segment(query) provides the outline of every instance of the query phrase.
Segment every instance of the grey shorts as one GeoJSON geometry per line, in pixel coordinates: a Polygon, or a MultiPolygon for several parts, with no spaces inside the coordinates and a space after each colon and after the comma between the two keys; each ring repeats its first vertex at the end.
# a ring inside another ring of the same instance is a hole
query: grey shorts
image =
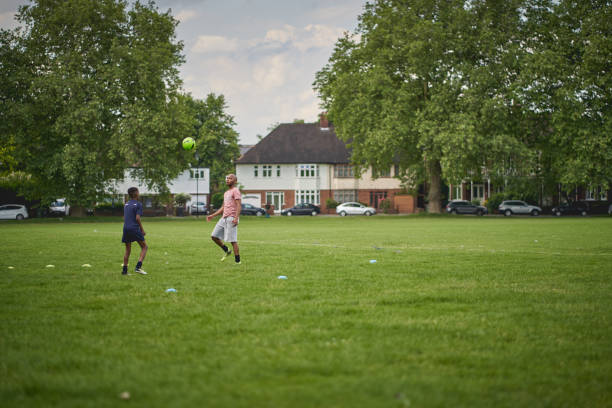
{"type": "Polygon", "coordinates": [[[222,240],[226,242],[237,242],[237,225],[233,224],[234,217],[220,218],[215,226],[211,236],[222,240]]]}

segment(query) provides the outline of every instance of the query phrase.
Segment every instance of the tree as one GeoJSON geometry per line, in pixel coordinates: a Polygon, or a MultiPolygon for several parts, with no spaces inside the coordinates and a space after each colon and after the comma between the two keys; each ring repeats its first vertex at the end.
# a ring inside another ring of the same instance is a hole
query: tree
{"type": "Polygon", "coordinates": [[[530,116],[535,117],[541,125],[538,134],[538,139],[541,164],[550,184],[562,183],[566,192],[574,189],[576,185],[610,186],[612,178],[612,34],[610,27],[612,16],[612,5],[609,1],[529,0],[525,12],[525,46],[528,50],[521,76],[521,102],[530,116]]]}
{"type": "Polygon", "coordinates": [[[403,172],[416,166],[424,168],[429,189],[427,210],[440,213],[441,179],[458,181],[467,176],[474,178],[483,177],[485,169],[494,171],[510,158],[517,167],[533,167],[533,157],[526,143],[524,130],[516,113],[514,87],[522,53],[518,34],[520,25],[520,1],[406,0],[381,0],[368,4],[360,18],[356,32],[339,39],[328,64],[317,73],[314,85],[339,137],[348,142],[352,148],[352,160],[358,168],[386,169],[396,162],[403,172]]]}
{"type": "Polygon", "coordinates": [[[224,111],[227,109],[224,96],[210,93],[204,101],[195,99],[189,95],[185,96],[185,101],[190,110],[190,115],[195,118],[192,135],[196,141],[196,150],[200,163],[210,168],[210,179],[211,193],[221,190],[225,187],[225,175],[234,172],[234,160],[240,156],[240,150],[238,144],[238,134],[233,128],[235,124],[233,117],[224,111]]]}
{"type": "Polygon", "coordinates": [[[188,108],[180,100],[178,67],[182,60],[182,43],[176,41],[175,30],[177,23],[169,13],[161,13],[152,2],[145,4],[136,1],[128,11],[126,2],[118,0],[35,0],[32,5],[20,7],[17,18],[26,28],[12,32],[2,31],[0,63],[2,73],[2,99],[10,101],[0,109],[3,124],[0,135],[3,146],[10,139],[19,147],[13,152],[18,168],[39,182],[42,197],[65,197],[75,206],[90,204],[103,194],[110,180],[123,178],[125,169],[135,168],[134,175],[160,188],[186,168],[189,155],[180,149],[180,140],[189,133],[193,125],[188,108]]]}

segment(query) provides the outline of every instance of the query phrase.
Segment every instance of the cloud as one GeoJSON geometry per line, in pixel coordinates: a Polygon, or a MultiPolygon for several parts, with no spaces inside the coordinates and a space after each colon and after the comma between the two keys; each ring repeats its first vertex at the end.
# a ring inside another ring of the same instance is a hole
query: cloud
{"type": "Polygon", "coordinates": [[[281,54],[282,55],[276,55],[264,59],[254,67],[252,77],[261,88],[266,89],[279,87],[285,84],[290,74],[292,67],[287,57],[281,54]]]}
{"type": "Polygon", "coordinates": [[[334,5],[322,8],[318,8],[312,11],[309,15],[314,21],[336,21],[340,19],[346,18],[346,16],[356,16],[362,13],[363,9],[363,4],[356,3],[355,2],[342,5],[334,5]]]}
{"type": "Polygon", "coordinates": [[[193,19],[197,17],[198,13],[194,10],[185,9],[180,11],[175,15],[175,19],[176,19],[182,23],[193,19]]]}
{"type": "Polygon", "coordinates": [[[346,30],[341,28],[327,26],[316,24],[309,24],[304,29],[305,34],[303,39],[299,41],[295,44],[298,49],[303,52],[313,48],[331,48],[346,30]]]}
{"type": "Polygon", "coordinates": [[[215,53],[232,52],[237,50],[239,45],[238,40],[221,36],[212,36],[202,35],[197,37],[197,41],[191,49],[191,51],[198,53],[215,53]]]}
{"type": "Polygon", "coordinates": [[[16,11],[8,11],[10,12],[6,12],[0,13],[0,28],[7,29],[12,29],[16,28],[20,26],[19,22],[15,19],[16,11]]]}
{"type": "Polygon", "coordinates": [[[295,40],[295,27],[290,25],[286,25],[281,29],[272,29],[267,31],[264,38],[264,42],[273,42],[286,43],[295,40]]]}

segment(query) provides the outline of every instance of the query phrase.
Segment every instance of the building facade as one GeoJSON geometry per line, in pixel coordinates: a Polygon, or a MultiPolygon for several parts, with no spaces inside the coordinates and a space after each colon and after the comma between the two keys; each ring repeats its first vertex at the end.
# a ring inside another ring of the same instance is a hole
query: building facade
{"type": "Polygon", "coordinates": [[[323,213],[334,212],[326,206],[328,198],[338,202],[358,201],[376,208],[386,199],[391,200],[400,190],[400,182],[395,176],[393,168],[374,179],[370,168],[357,177],[350,163],[350,151],[342,140],[338,139],[333,129],[323,117],[319,123],[311,124],[281,124],[247,152],[236,163],[236,174],[242,187],[243,201],[258,206],[272,205],[277,212],[284,208],[289,208],[300,203],[312,203],[320,206],[323,213]]]}

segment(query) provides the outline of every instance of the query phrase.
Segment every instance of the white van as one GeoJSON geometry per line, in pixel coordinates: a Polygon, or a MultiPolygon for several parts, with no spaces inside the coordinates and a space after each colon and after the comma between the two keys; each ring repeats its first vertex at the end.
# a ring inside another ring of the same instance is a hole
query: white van
{"type": "Polygon", "coordinates": [[[49,214],[51,215],[55,215],[68,216],[69,214],[70,207],[63,198],[60,198],[55,201],[50,205],[49,210],[49,214]]]}

